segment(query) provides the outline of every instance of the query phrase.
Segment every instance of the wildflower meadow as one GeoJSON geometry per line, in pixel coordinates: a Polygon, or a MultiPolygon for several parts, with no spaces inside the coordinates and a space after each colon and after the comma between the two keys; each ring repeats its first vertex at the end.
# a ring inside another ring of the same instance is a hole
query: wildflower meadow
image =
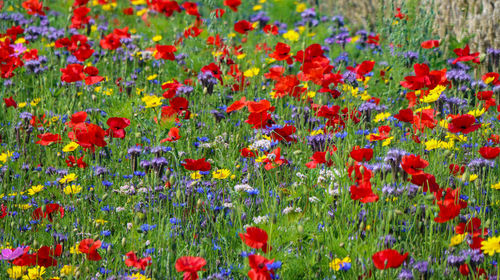
{"type": "Polygon", "coordinates": [[[420,0],[399,1],[385,0],[371,27],[365,29],[330,10],[321,8],[318,1],[276,0],[2,0],[0,10],[0,279],[105,279],[109,280],[198,279],[498,279],[500,248],[500,128],[500,50],[498,45],[479,53],[469,42],[474,33],[462,40],[437,35],[433,8],[425,7],[420,0]]]}

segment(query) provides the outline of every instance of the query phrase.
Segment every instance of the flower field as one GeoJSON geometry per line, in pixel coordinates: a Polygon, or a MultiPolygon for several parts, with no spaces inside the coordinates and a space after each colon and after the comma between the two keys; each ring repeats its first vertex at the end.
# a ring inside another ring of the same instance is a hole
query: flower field
{"type": "Polygon", "coordinates": [[[379,16],[375,30],[353,30],[340,14],[334,16],[308,2],[288,0],[208,0],[193,2],[178,0],[2,0],[0,8],[0,279],[192,279],[498,279],[500,248],[500,144],[500,50],[491,47],[484,53],[475,52],[465,41],[447,40],[434,36],[432,17],[412,0],[401,6],[389,5],[391,16],[379,16]]]}

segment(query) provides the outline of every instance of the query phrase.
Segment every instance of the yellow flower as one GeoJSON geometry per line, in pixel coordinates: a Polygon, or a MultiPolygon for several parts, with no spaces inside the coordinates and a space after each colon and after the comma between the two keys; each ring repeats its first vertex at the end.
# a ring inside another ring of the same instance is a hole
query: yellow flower
{"type": "Polygon", "coordinates": [[[151,39],[155,42],[157,42],[162,40],[162,36],[161,35],[157,35],[155,36],[151,39]]]}
{"type": "Polygon", "coordinates": [[[101,224],[101,225],[109,222],[106,220],[100,219],[96,219],[94,222],[97,224],[101,224]]]}
{"type": "Polygon", "coordinates": [[[253,6],[253,11],[257,11],[262,9],[262,5],[257,5],[253,6]]]}
{"type": "Polygon", "coordinates": [[[246,54],[244,53],[242,54],[237,55],[237,59],[241,60],[242,59],[246,57],[246,54]]]}
{"type": "Polygon", "coordinates": [[[483,107],[482,109],[476,109],[468,112],[468,114],[473,115],[475,117],[479,117],[485,113],[486,111],[487,110],[483,107]]]}
{"type": "Polygon", "coordinates": [[[25,266],[14,266],[11,268],[7,269],[7,272],[9,276],[9,278],[13,279],[17,279],[21,278],[26,271],[27,271],[27,267],[25,266]]]}
{"type": "Polygon", "coordinates": [[[244,74],[245,77],[253,77],[259,74],[260,70],[259,68],[253,67],[255,68],[251,68],[245,71],[244,74]]]}
{"type": "Polygon", "coordinates": [[[146,103],[146,108],[151,108],[155,107],[163,105],[162,104],[162,98],[154,95],[145,95],[141,100],[146,103]]]}
{"type": "Polygon", "coordinates": [[[130,275],[128,278],[132,280],[151,280],[151,278],[147,278],[146,276],[141,274],[137,272],[137,273],[130,275]]]}
{"type": "Polygon", "coordinates": [[[478,177],[478,175],[476,174],[471,174],[469,177],[469,181],[471,182],[476,180],[478,177]]]}
{"type": "Polygon", "coordinates": [[[491,188],[493,189],[500,190],[500,181],[498,182],[497,183],[492,185],[491,188]]]}
{"type": "Polygon", "coordinates": [[[391,114],[387,112],[385,113],[382,112],[382,113],[377,114],[375,117],[374,121],[376,122],[380,122],[386,120],[389,116],[390,118],[391,114]]]}
{"type": "Polygon", "coordinates": [[[131,0],[131,4],[134,5],[145,5],[147,4],[146,0],[131,0]]]}
{"type": "Polygon", "coordinates": [[[72,184],[74,185],[66,186],[63,191],[67,195],[72,195],[80,193],[82,191],[82,187],[80,185],[76,185],[72,184]]]}
{"type": "Polygon", "coordinates": [[[460,142],[464,142],[467,141],[467,137],[463,135],[457,135],[449,133],[446,133],[448,134],[444,137],[451,140],[456,140],[460,142]]]}
{"type": "Polygon", "coordinates": [[[294,42],[299,40],[299,33],[293,30],[290,30],[283,34],[283,38],[284,38],[290,41],[294,42]]]}
{"type": "Polygon", "coordinates": [[[394,138],[395,137],[390,137],[386,139],[382,142],[382,146],[388,146],[394,138]]]}
{"type": "Polygon", "coordinates": [[[152,80],[156,79],[158,75],[156,74],[154,74],[149,76],[148,75],[147,80],[152,80]]]}
{"type": "Polygon", "coordinates": [[[425,142],[424,144],[426,148],[425,149],[429,151],[433,150],[434,149],[439,148],[439,143],[442,142],[434,139],[432,139],[430,140],[425,142]]]}
{"type": "Polygon", "coordinates": [[[0,154],[0,162],[5,163],[13,154],[14,153],[8,151],[5,153],[0,154]]]}
{"type": "Polygon", "coordinates": [[[212,174],[213,178],[218,179],[224,179],[230,176],[231,174],[230,170],[226,169],[220,169],[218,170],[213,172],[212,174]]]}
{"type": "Polygon", "coordinates": [[[451,239],[449,247],[450,245],[450,247],[458,245],[462,243],[465,239],[467,235],[468,234],[456,234],[458,235],[454,235],[451,239]]]}
{"type": "Polygon", "coordinates": [[[80,145],[75,142],[70,142],[70,143],[66,145],[63,149],[63,152],[69,152],[73,151],[79,147],[79,146],[80,145]]]}
{"type": "Polygon", "coordinates": [[[26,210],[32,208],[32,205],[30,204],[19,204],[14,206],[18,207],[19,209],[26,210]]]}
{"type": "Polygon", "coordinates": [[[73,254],[82,254],[79,250],[79,243],[76,243],[74,246],[70,247],[70,253],[73,254]]]}
{"type": "Polygon", "coordinates": [[[307,9],[307,5],[304,3],[301,3],[297,4],[296,8],[296,12],[298,13],[302,13],[303,12],[307,9]]]}
{"type": "Polygon", "coordinates": [[[324,131],[320,129],[316,130],[314,130],[311,132],[311,136],[315,136],[320,134],[324,134],[324,131]]]}
{"type": "Polygon", "coordinates": [[[202,176],[199,171],[195,172],[194,172],[190,174],[190,177],[194,180],[198,180],[198,179],[202,178],[202,176]]]}
{"type": "Polygon", "coordinates": [[[350,257],[345,257],[344,259],[336,258],[330,262],[329,267],[333,269],[334,271],[338,271],[346,264],[350,264],[351,262],[351,261],[350,257]]]}
{"type": "Polygon", "coordinates": [[[77,174],[71,173],[67,175],[65,175],[61,180],[60,178],[59,183],[63,184],[64,183],[69,183],[75,180],[76,180],[77,176],[75,175],[77,174]]]}
{"type": "Polygon", "coordinates": [[[423,98],[422,101],[426,103],[431,103],[436,101],[437,100],[438,100],[442,93],[446,88],[446,86],[440,85],[439,85],[434,88],[435,89],[430,90],[428,95],[423,98]]]}
{"type": "Polygon", "coordinates": [[[34,107],[38,105],[41,100],[40,98],[37,98],[33,99],[30,103],[30,105],[34,107]]]}
{"type": "Polygon", "coordinates": [[[70,265],[64,265],[61,269],[60,273],[61,273],[62,276],[73,276],[75,271],[75,267],[74,267],[70,265]]]}
{"type": "Polygon", "coordinates": [[[19,109],[20,108],[24,108],[27,104],[26,102],[22,102],[18,104],[19,109]]]}
{"type": "Polygon", "coordinates": [[[266,155],[263,155],[257,158],[256,159],[255,161],[258,163],[260,163],[264,161],[267,157],[266,155]]]}
{"type": "Polygon", "coordinates": [[[36,267],[28,269],[28,274],[23,276],[22,280],[28,280],[43,279],[42,276],[45,272],[46,271],[45,267],[36,266],[36,267]]]}
{"type": "Polygon", "coordinates": [[[33,186],[29,189],[28,190],[28,194],[32,196],[39,192],[41,192],[44,188],[44,186],[42,185],[35,185],[37,186],[33,186]]]}
{"type": "Polygon", "coordinates": [[[487,255],[492,256],[496,253],[500,253],[500,236],[498,237],[492,237],[486,240],[482,241],[481,245],[481,250],[482,250],[484,254],[489,254],[487,255]]]}

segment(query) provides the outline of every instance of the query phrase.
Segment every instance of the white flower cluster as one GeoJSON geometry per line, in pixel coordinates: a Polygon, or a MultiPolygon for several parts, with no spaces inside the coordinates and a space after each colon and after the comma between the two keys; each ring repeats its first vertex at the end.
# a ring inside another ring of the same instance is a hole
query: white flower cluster
{"type": "Polygon", "coordinates": [[[256,224],[267,223],[269,219],[268,216],[260,216],[256,217],[253,217],[253,221],[255,225],[256,224]]]}
{"type": "Polygon", "coordinates": [[[262,140],[258,140],[254,142],[254,143],[250,145],[250,149],[257,150],[269,150],[271,147],[271,141],[263,139],[262,140]]]}
{"type": "Polygon", "coordinates": [[[286,208],[282,210],[282,214],[286,215],[292,212],[299,213],[303,212],[301,211],[303,210],[299,207],[296,208],[292,207],[286,207],[286,208]]]}
{"type": "Polygon", "coordinates": [[[246,191],[246,192],[254,190],[250,185],[246,184],[237,184],[239,185],[235,185],[234,188],[235,191],[238,192],[246,191]]]}

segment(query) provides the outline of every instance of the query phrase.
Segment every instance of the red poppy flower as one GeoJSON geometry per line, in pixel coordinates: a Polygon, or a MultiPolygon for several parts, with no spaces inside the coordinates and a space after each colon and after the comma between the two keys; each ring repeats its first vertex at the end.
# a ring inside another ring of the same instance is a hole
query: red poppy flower
{"type": "Polygon", "coordinates": [[[6,216],[8,215],[7,208],[7,207],[3,205],[5,204],[1,204],[0,209],[0,219],[2,219],[6,216]]]}
{"type": "Polygon", "coordinates": [[[47,146],[53,143],[59,143],[63,141],[61,141],[61,137],[59,134],[45,133],[43,134],[36,135],[40,140],[34,143],[44,146],[47,146]]]}
{"type": "Polygon", "coordinates": [[[485,101],[491,99],[493,96],[493,91],[483,91],[476,93],[476,97],[480,100],[485,101]]]}
{"type": "Polygon", "coordinates": [[[281,156],[281,148],[279,147],[275,149],[270,153],[266,155],[268,155],[262,162],[267,164],[265,164],[265,169],[268,170],[278,167],[284,164],[287,164],[288,162],[286,159],[281,156]],[[272,155],[270,158],[269,154],[270,155],[272,155]]]}
{"type": "Polygon", "coordinates": [[[370,182],[364,182],[360,184],[356,186],[356,185],[351,186],[350,189],[351,195],[351,199],[356,200],[358,200],[363,203],[369,203],[376,202],[379,200],[379,196],[373,192],[370,182]]]}
{"type": "Polygon", "coordinates": [[[373,150],[370,148],[360,148],[359,146],[355,146],[350,153],[351,158],[359,162],[368,161],[369,161],[372,159],[373,155],[373,150]]]}
{"type": "Polygon", "coordinates": [[[167,17],[168,17],[172,16],[174,12],[176,12],[180,13],[181,9],[177,1],[173,0],[149,0],[147,3],[152,9],[158,12],[163,14],[167,17]]]}
{"type": "Polygon", "coordinates": [[[346,69],[351,71],[355,73],[356,75],[356,79],[365,80],[365,75],[372,71],[375,64],[375,61],[363,61],[363,62],[355,67],[348,66],[346,69]]]}
{"type": "Polygon", "coordinates": [[[83,71],[89,76],[85,77],[85,84],[88,85],[92,85],[100,82],[104,80],[104,77],[97,75],[99,74],[99,70],[96,67],[90,66],[86,67],[85,67],[83,71]]]}
{"type": "Polygon", "coordinates": [[[83,66],[79,64],[70,64],[65,68],[61,68],[60,71],[62,72],[61,81],[63,81],[67,83],[70,83],[83,80],[85,79],[85,75],[83,72],[84,66],[83,66]]]}
{"type": "Polygon", "coordinates": [[[181,5],[185,10],[186,14],[191,15],[198,17],[200,17],[199,11],[198,10],[198,6],[196,3],[192,2],[185,2],[181,5]]]}
{"type": "Polygon", "coordinates": [[[401,8],[396,8],[396,12],[398,12],[393,16],[396,18],[401,19],[399,20],[407,19],[407,15],[406,15],[401,12],[401,8]]]}
{"type": "Polygon", "coordinates": [[[185,169],[193,171],[209,171],[211,168],[211,164],[204,159],[206,158],[197,159],[199,160],[189,159],[189,158],[184,160],[184,163],[181,164],[185,169]]]}
{"type": "Polygon", "coordinates": [[[385,249],[387,250],[380,251],[376,253],[372,256],[372,259],[376,268],[382,270],[390,268],[398,268],[406,259],[408,255],[408,253],[406,253],[402,255],[397,251],[392,249],[385,249]]]}
{"type": "Polygon", "coordinates": [[[175,127],[173,127],[169,130],[168,135],[168,137],[166,138],[161,140],[160,143],[169,142],[174,142],[180,139],[181,137],[179,134],[179,128],[175,127]]]}
{"type": "Polygon", "coordinates": [[[85,122],[87,117],[87,113],[85,111],[81,111],[73,114],[70,118],[70,122],[66,123],[67,126],[73,129],[84,129],[85,127],[84,121],[85,122]]]}
{"type": "Polygon", "coordinates": [[[87,163],[84,162],[83,159],[84,156],[81,156],[81,157],[77,159],[73,156],[71,155],[67,157],[69,158],[65,160],[67,164],[68,167],[72,167],[85,168],[87,167],[87,163]]]}
{"type": "Polygon", "coordinates": [[[247,34],[248,32],[253,30],[254,28],[250,22],[246,20],[241,20],[237,22],[236,22],[234,26],[234,30],[239,33],[242,34],[247,34]]]}
{"type": "Polygon", "coordinates": [[[421,47],[425,49],[429,49],[439,47],[439,40],[427,40],[429,41],[425,41],[421,43],[421,47]]]}
{"type": "Polygon", "coordinates": [[[413,123],[414,118],[413,111],[410,109],[401,109],[398,114],[394,115],[395,118],[403,122],[412,123],[413,123]]]}
{"type": "Polygon", "coordinates": [[[273,279],[271,275],[274,275],[274,271],[269,269],[268,269],[267,265],[273,264],[274,260],[269,260],[262,256],[258,255],[251,255],[247,258],[249,258],[249,264],[251,269],[248,273],[249,278],[252,280],[269,280],[273,279]]]}
{"type": "MultiPolygon", "coordinates": [[[[326,158],[326,152],[317,151],[309,158],[313,160],[307,163],[306,162],[306,167],[310,169],[313,169],[317,167],[317,165],[322,164],[326,164],[328,168],[329,167],[333,165],[333,161],[331,160],[327,161],[326,158]]],[[[332,156],[333,152],[332,151],[328,151],[332,156]]]]}
{"type": "Polygon", "coordinates": [[[178,51],[177,50],[175,46],[169,45],[156,45],[156,50],[155,59],[175,60],[175,57],[174,52],[178,51]]]}
{"type": "Polygon", "coordinates": [[[49,8],[43,7],[43,2],[39,2],[39,0],[27,0],[22,3],[22,7],[26,10],[29,15],[33,15],[37,14],[38,15],[45,16],[45,14],[44,10],[46,10],[49,8]]]}
{"type": "Polygon", "coordinates": [[[224,0],[223,5],[229,7],[232,11],[236,12],[238,11],[238,7],[242,4],[242,1],[240,0],[224,0]]]}
{"type": "Polygon", "coordinates": [[[435,176],[431,174],[425,172],[417,175],[412,175],[411,182],[412,183],[423,188],[424,193],[425,192],[429,191],[433,193],[439,193],[440,187],[436,182],[435,176]]]}
{"type": "Polygon", "coordinates": [[[98,261],[102,259],[97,250],[97,249],[101,247],[102,243],[99,239],[95,241],[92,239],[83,239],[79,244],[79,251],[82,253],[87,255],[87,259],[93,261],[98,261]]]}
{"type": "Polygon", "coordinates": [[[280,142],[284,141],[285,142],[297,142],[297,139],[293,137],[293,135],[296,131],[296,130],[295,126],[286,124],[284,127],[280,128],[275,128],[271,133],[271,138],[280,142]]]}
{"type": "Polygon", "coordinates": [[[39,249],[38,250],[36,256],[36,261],[38,266],[46,267],[57,266],[57,261],[52,257],[59,257],[62,253],[62,246],[58,243],[53,250],[51,248],[47,246],[43,246],[39,249]]]}
{"type": "MultiPolygon", "coordinates": [[[[467,202],[459,198],[460,194],[460,188],[453,190],[450,188],[445,189],[446,194],[443,200],[437,201],[437,204],[440,210],[440,211],[434,221],[438,223],[443,223],[453,219],[459,215],[461,209],[467,208],[467,202]]],[[[436,199],[440,199],[438,197],[443,195],[439,193],[435,193],[436,199]]]]}
{"type": "Polygon", "coordinates": [[[64,212],[65,212],[63,207],[56,203],[52,203],[54,204],[47,204],[45,207],[45,211],[43,211],[41,207],[38,208],[34,210],[32,214],[32,218],[35,220],[39,220],[43,218],[47,218],[52,224],[53,220],[53,217],[58,211],[62,219],[64,216],[64,212]]]}
{"type": "Polygon", "coordinates": [[[261,249],[265,254],[269,250],[271,250],[271,247],[267,244],[268,238],[266,231],[256,227],[248,227],[245,234],[241,233],[239,233],[239,235],[243,242],[250,247],[256,249],[261,249]]]}
{"type": "Polygon", "coordinates": [[[406,80],[400,82],[401,86],[402,86],[411,90],[419,90],[425,88],[431,89],[435,88],[439,84],[447,82],[446,75],[446,69],[439,71],[435,70],[433,71],[429,71],[429,67],[425,64],[415,64],[414,67],[415,76],[406,76],[404,79],[406,80]]]}
{"type": "Polygon", "coordinates": [[[267,111],[273,112],[275,108],[274,108],[268,100],[263,99],[258,102],[255,102],[251,101],[247,102],[248,109],[250,113],[261,113],[267,111]]]}
{"type": "Polygon", "coordinates": [[[292,64],[293,62],[291,58],[290,51],[290,46],[284,43],[280,42],[279,41],[275,47],[275,51],[274,52],[269,54],[269,57],[273,58],[277,61],[282,61],[286,60],[288,64],[292,64]]]}
{"type": "Polygon", "coordinates": [[[481,219],[480,219],[476,217],[472,217],[466,222],[468,223],[459,223],[455,228],[455,233],[457,234],[461,234],[468,233],[474,236],[475,237],[482,235],[487,235],[488,233],[488,229],[486,228],[481,229],[481,219]]]}
{"type": "Polygon", "coordinates": [[[90,8],[83,6],[82,6],[73,10],[73,15],[71,19],[71,23],[70,28],[74,28],[79,29],[84,28],[85,25],[89,24],[91,17],[86,15],[90,12],[90,8]]]}
{"type": "Polygon", "coordinates": [[[453,64],[455,64],[460,61],[466,62],[464,61],[471,61],[474,63],[479,64],[480,62],[479,56],[479,52],[473,53],[471,55],[470,50],[468,43],[463,49],[458,48],[453,50],[458,57],[451,63],[453,64]]]}
{"type": "Polygon", "coordinates": [[[8,98],[3,98],[4,102],[5,102],[6,108],[12,107],[17,108],[17,104],[13,98],[12,96],[8,98]]]}
{"type": "Polygon", "coordinates": [[[136,252],[131,251],[127,253],[126,254],[127,259],[125,261],[125,265],[129,267],[131,267],[132,266],[141,270],[145,270],[147,266],[151,265],[151,256],[146,257],[144,258],[138,259],[135,253],[136,252]]]}
{"type": "Polygon", "coordinates": [[[489,72],[485,74],[482,77],[483,82],[487,84],[500,85],[500,79],[499,81],[500,75],[500,74],[495,72],[489,72]]]}
{"type": "Polygon", "coordinates": [[[124,8],[122,11],[124,15],[133,15],[134,13],[134,9],[131,7],[127,7],[129,8],[124,8]]]}
{"type": "Polygon", "coordinates": [[[423,173],[423,169],[429,165],[428,161],[425,160],[420,157],[420,155],[417,156],[413,155],[406,155],[408,156],[403,156],[401,163],[401,167],[402,167],[404,171],[410,175],[418,175],[423,173]]]}
{"type": "Polygon", "coordinates": [[[241,99],[234,102],[226,109],[226,113],[230,113],[234,111],[237,111],[243,108],[248,104],[244,95],[241,99]]]}
{"type": "Polygon", "coordinates": [[[100,127],[98,125],[85,123],[85,129],[80,129],[75,132],[75,137],[79,145],[86,149],[90,149],[92,153],[95,151],[95,146],[101,147],[105,147],[107,144],[104,139],[106,132],[100,127]]]}
{"type": "Polygon", "coordinates": [[[126,118],[122,118],[114,117],[113,118],[109,118],[107,121],[107,126],[108,124],[109,128],[106,132],[106,135],[108,135],[114,138],[118,138],[122,139],[125,137],[126,133],[124,129],[130,125],[130,120],[126,118]]]}
{"type": "Polygon", "coordinates": [[[389,132],[391,131],[391,127],[389,126],[382,126],[378,127],[379,134],[370,134],[368,139],[370,142],[377,141],[385,140],[385,139],[389,138],[389,132]]]}
{"type": "Polygon", "coordinates": [[[277,35],[279,34],[279,28],[275,25],[271,25],[269,24],[265,26],[264,27],[263,29],[264,33],[268,34],[277,35]]]}
{"type": "Polygon", "coordinates": [[[240,154],[242,157],[246,157],[246,158],[250,157],[254,157],[256,156],[256,152],[252,151],[251,150],[247,148],[244,148],[240,150],[240,154]]]}
{"type": "Polygon", "coordinates": [[[183,256],[176,260],[175,267],[178,272],[184,272],[183,279],[186,280],[196,280],[199,278],[198,273],[198,271],[203,270],[203,266],[207,265],[206,264],[206,260],[204,258],[200,257],[187,256],[183,256]]]}
{"type": "Polygon", "coordinates": [[[457,175],[463,175],[465,172],[465,166],[462,165],[462,166],[455,164],[449,164],[450,174],[457,175]]]}
{"type": "Polygon", "coordinates": [[[481,124],[475,124],[476,120],[474,116],[469,114],[465,114],[459,116],[452,119],[448,126],[448,130],[452,133],[458,133],[460,132],[464,134],[467,134],[472,132],[475,131],[481,127],[481,124]]]}
{"type": "Polygon", "coordinates": [[[225,14],[225,10],[223,9],[218,8],[220,9],[216,9],[212,11],[211,12],[211,13],[215,13],[216,18],[220,18],[221,17],[225,14]]]}
{"type": "Polygon", "coordinates": [[[479,150],[479,152],[483,158],[488,159],[494,159],[499,156],[500,152],[500,147],[481,147],[479,150]]]}

